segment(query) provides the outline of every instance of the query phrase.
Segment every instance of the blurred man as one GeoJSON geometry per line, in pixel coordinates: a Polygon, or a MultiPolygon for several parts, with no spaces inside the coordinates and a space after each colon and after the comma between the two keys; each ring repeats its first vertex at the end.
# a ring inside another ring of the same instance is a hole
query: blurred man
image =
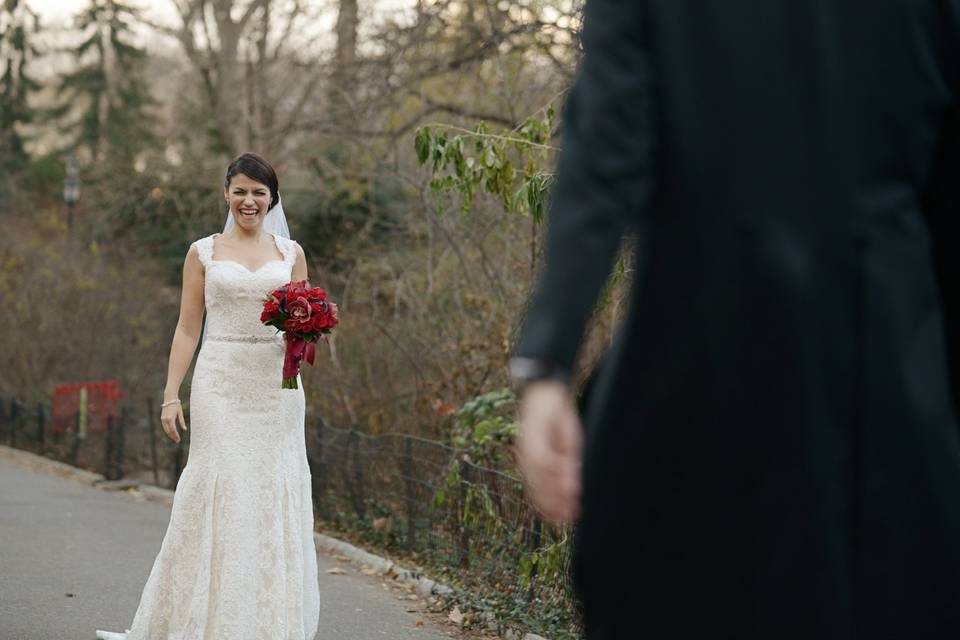
{"type": "Polygon", "coordinates": [[[587,0],[583,36],[585,56],[566,108],[563,146],[549,219],[547,257],[511,369],[524,388],[518,453],[533,501],[554,521],[576,520],[574,579],[585,609],[588,639],[910,639],[960,637],[960,448],[957,383],[960,173],[957,107],[960,94],[960,0],[670,0],[587,0]],[[581,429],[568,386],[582,332],[625,232],[638,238],[630,311],[593,384],[581,429]]]}

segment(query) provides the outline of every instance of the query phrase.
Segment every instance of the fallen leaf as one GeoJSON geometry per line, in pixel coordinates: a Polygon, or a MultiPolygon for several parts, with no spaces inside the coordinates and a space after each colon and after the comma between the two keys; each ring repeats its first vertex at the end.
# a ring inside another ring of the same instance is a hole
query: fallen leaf
{"type": "Polygon", "coordinates": [[[422,627],[424,626],[424,622],[420,620],[417,620],[415,624],[416,627],[422,627]]]}
{"type": "Polygon", "coordinates": [[[439,399],[436,399],[433,404],[433,408],[440,416],[446,417],[454,414],[457,410],[456,406],[447,402],[445,402],[439,399]]]}
{"type": "Polygon", "coordinates": [[[462,624],[464,619],[463,615],[457,606],[450,613],[448,617],[451,621],[458,625],[462,624]]]}
{"type": "Polygon", "coordinates": [[[345,575],[347,572],[343,569],[339,567],[337,567],[326,570],[326,573],[332,575],[345,575]]]}

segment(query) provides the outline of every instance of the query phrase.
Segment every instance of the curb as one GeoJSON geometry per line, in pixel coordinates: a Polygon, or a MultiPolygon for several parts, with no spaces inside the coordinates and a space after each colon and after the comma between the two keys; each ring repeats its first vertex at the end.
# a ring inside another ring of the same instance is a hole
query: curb
{"type": "MultiPolygon", "coordinates": [[[[146,500],[172,506],[175,491],[130,480],[107,481],[103,475],[82,469],[26,451],[0,445],[0,458],[36,470],[41,470],[106,491],[133,491],[146,500]]],[[[390,575],[396,580],[414,587],[422,597],[454,595],[454,590],[450,587],[427,577],[417,571],[407,569],[386,558],[371,553],[342,540],[314,531],[314,539],[317,547],[340,554],[355,562],[368,566],[380,574],[390,575]]],[[[507,640],[547,640],[543,637],[530,633],[524,634],[512,628],[504,629],[490,611],[482,615],[482,625],[488,630],[499,634],[507,640]]]]}
{"type": "Polygon", "coordinates": [[[4,445],[0,445],[0,458],[35,469],[41,469],[67,479],[78,481],[84,484],[93,485],[100,482],[105,482],[105,477],[100,474],[77,468],[67,464],[29,452],[9,447],[4,445]]]}
{"type": "MultiPolygon", "coordinates": [[[[388,559],[375,555],[344,541],[316,532],[314,536],[316,544],[320,547],[335,552],[361,564],[366,565],[379,573],[390,575],[397,581],[414,586],[417,592],[423,597],[453,595],[455,590],[444,584],[433,580],[416,571],[406,569],[388,559]]],[[[521,632],[511,628],[504,629],[497,621],[495,616],[490,612],[485,612],[481,618],[483,627],[500,635],[507,640],[547,640],[539,635],[521,632]]]]}
{"type": "Polygon", "coordinates": [[[406,569],[387,559],[368,552],[344,541],[326,535],[315,531],[314,536],[316,544],[320,547],[330,551],[334,551],[352,560],[370,567],[379,573],[392,575],[396,580],[415,586],[418,593],[423,596],[428,597],[433,595],[442,596],[454,594],[453,588],[426,577],[416,571],[406,569]]]}

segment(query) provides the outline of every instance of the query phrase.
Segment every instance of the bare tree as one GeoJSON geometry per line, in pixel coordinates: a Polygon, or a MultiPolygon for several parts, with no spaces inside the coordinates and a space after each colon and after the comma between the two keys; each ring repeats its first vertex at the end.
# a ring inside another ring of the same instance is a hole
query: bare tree
{"type": "Polygon", "coordinates": [[[311,18],[303,0],[173,0],[179,16],[179,25],[152,25],[177,40],[199,80],[220,149],[232,155],[244,149],[255,148],[269,155],[282,151],[287,136],[314,95],[322,77],[319,56],[302,55],[289,46],[292,38],[296,38],[299,24],[311,18]]]}

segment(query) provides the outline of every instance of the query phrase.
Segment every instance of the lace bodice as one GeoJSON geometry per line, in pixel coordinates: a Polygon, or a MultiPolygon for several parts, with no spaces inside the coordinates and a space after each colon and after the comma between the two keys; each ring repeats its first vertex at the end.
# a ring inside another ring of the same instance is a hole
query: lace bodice
{"type": "Polygon", "coordinates": [[[277,236],[273,236],[277,246],[283,256],[283,260],[272,260],[253,271],[236,261],[213,259],[214,239],[213,235],[194,241],[205,275],[204,298],[205,303],[207,339],[234,339],[255,338],[268,339],[276,335],[276,329],[263,325],[260,320],[264,297],[271,290],[289,281],[296,256],[295,243],[291,240],[277,236]]]}

